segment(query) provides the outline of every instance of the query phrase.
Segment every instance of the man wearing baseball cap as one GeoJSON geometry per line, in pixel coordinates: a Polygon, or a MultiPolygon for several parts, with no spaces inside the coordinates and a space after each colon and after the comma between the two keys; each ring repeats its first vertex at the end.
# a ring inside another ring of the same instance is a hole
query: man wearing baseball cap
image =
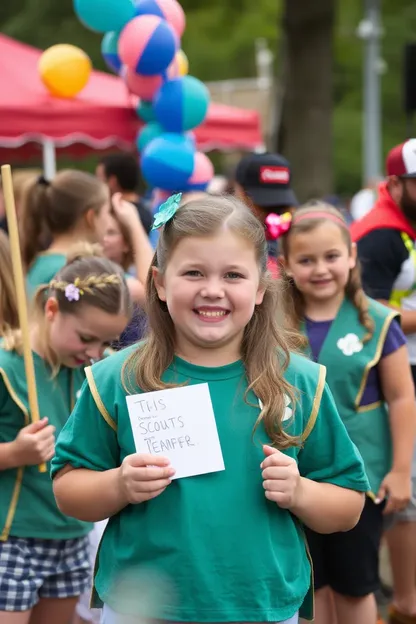
{"type": "MultiPolygon", "coordinates": [[[[361,262],[363,286],[368,295],[389,306],[400,309],[402,327],[407,337],[409,357],[414,381],[416,385],[416,253],[415,249],[416,233],[416,139],[411,139],[393,148],[389,153],[386,162],[386,180],[380,185],[378,198],[372,210],[361,219],[351,225],[352,239],[357,242],[358,256],[361,262]]],[[[409,449],[403,449],[403,465],[392,468],[402,475],[401,483],[406,483],[406,474],[412,475],[412,501],[405,511],[395,515],[396,524],[387,532],[394,583],[394,602],[390,612],[390,624],[416,624],[416,454],[410,466],[409,449]]],[[[398,418],[396,427],[401,428],[398,418]]]]}
{"type": "MultiPolygon", "coordinates": [[[[261,223],[266,223],[268,215],[272,213],[281,215],[295,208],[298,204],[295,194],[291,186],[291,169],[288,161],[279,154],[271,153],[261,153],[257,154],[250,154],[242,158],[237,167],[235,175],[235,192],[238,197],[248,204],[261,223]]],[[[277,245],[275,240],[269,240],[269,269],[273,275],[277,277],[277,245]]]]}

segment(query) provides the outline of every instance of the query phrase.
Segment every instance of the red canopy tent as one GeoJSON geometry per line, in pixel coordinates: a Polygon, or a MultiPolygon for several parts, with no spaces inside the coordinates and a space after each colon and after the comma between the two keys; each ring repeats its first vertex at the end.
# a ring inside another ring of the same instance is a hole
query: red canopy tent
{"type": "MultiPolygon", "coordinates": [[[[40,80],[37,67],[41,51],[0,34],[0,160],[12,162],[26,158],[43,147],[45,165],[53,166],[56,149],[77,153],[114,148],[132,149],[139,124],[134,108],[135,98],[129,94],[124,83],[120,78],[102,72],[94,71],[86,88],[75,99],[62,99],[51,96],[40,80]]],[[[255,111],[241,109],[212,103],[206,122],[196,130],[197,146],[206,151],[213,149],[256,149],[262,145],[259,114],[255,111]]]]}

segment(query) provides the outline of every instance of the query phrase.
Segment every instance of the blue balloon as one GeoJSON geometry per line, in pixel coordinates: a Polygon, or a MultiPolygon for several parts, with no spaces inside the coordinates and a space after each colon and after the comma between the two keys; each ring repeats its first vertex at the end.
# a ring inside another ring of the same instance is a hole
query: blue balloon
{"type": "Polygon", "coordinates": [[[140,101],[139,105],[138,105],[136,110],[137,114],[142,121],[146,123],[152,122],[156,120],[152,106],[152,102],[140,101]]]}
{"type": "Polygon", "coordinates": [[[135,15],[135,6],[132,0],[74,0],[74,9],[77,16],[82,23],[88,28],[94,31],[104,33],[112,31],[120,31],[135,15]]]}
{"type": "Polygon", "coordinates": [[[210,95],[206,86],[199,80],[191,76],[184,76],[184,77],[172,79],[164,83],[155,96],[153,106],[156,117],[159,123],[164,127],[167,132],[181,133],[199,126],[204,120],[207,113],[210,100],[210,95]]]}
{"type": "Polygon", "coordinates": [[[150,122],[141,129],[138,136],[136,144],[139,152],[142,153],[148,144],[156,138],[162,135],[164,132],[163,128],[156,122],[150,122]]]}
{"type": "Polygon", "coordinates": [[[109,69],[118,75],[122,67],[122,63],[118,54],[118,43],[119,33],[115,32],[109,32],[104,35],[101,46],[102,55],[109,69]]]}
{"type": "Polygon", "coordinates": [[[169,191],[179,191],[185,186],[193,171],[195,150],[188,138],[178,134],[170,133],[165,133],[150,142],[145,149],[142,155],[141,162],[141,169],[143,177],[150,186],[154,188],[162,188],[169,191]]]}

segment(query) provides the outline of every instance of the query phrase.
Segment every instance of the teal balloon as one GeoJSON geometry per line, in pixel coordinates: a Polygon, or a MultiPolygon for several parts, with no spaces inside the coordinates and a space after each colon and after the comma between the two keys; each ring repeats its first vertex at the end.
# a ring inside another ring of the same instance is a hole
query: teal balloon
{"type": "Polygon", "coordinates": [[[199,80],[191,76],[184,76],[184,77],[172,79],[165,82],[156,94],[153,104],[154,111],[158,122],[164,127],[167,132],[174,133],[182,133],[197,127],[203,122],[207,114],[210,100],[210,95],[206,86],[199,80]]]}
{"type": "Polygon", "coordinates": [[[119,74],[122,64],[118,54],[118,43],[119,33],[115,32],[107,32],[104,36],[102,41],[101,48],[102,55],[109,69],[115,73],[119,74]]]}
{"type": "Polygon", "coordinates": [[[124,27],[135,15],[135,5],[132,0],[74,0],[74,10],[79,20],[88,28],[94,31],[104,33],[112,31],[121,31],[124,27]]]}
{"type": "Polygon", "coordinates": [[[157,120],[156,119],[153,109],[152,102],[141,101],[138,106],[136,110],[137,114],[141,120],[145,123],[149,123],[157,120]]]}
{"type": "Polygon", "coordinates": [[[155,122],[150,122],[140,130],[137,140],[137,148],[140,153],[145,149],[150,142],[162,135],[164,131],[162,127],[159,123],[155,122]]]}

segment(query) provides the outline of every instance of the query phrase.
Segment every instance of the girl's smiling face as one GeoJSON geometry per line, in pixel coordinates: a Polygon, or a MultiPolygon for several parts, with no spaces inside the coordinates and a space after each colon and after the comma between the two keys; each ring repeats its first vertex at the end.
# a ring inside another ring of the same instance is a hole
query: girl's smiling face
{"type": "Polygon", "coordinates": [[[289,242],[288,256],[286,260],[286,272],[294,281],[298,289],[303,295],[306,301],[331,301],[338,297],[344,296],[345,288],[348,283],[350,272],[356,264],[356,249],[354,245],[350,251],[344,237],[340,226],[335,223],[329,221],[318,225],[311,230],[303,232],[297,232],[290,235],[289,242]]]}
{"type": "Polygon", "coordinates": [[[181,240],[173,251],[163,275],[154,267],[153,275],[159,298],[166,303],[175,328],[176,336],[176,352],[186,358],[186,354],[196,350],[217,349],[222,360],[225,352],[230,362],[239,359],[244,330],[252,316],[256,305],[260,305],[265,292],[260,283],[260,273],[254,249],[249,242],[223,228],[217,235],[210,237],[188,237],[181,240]]]}

